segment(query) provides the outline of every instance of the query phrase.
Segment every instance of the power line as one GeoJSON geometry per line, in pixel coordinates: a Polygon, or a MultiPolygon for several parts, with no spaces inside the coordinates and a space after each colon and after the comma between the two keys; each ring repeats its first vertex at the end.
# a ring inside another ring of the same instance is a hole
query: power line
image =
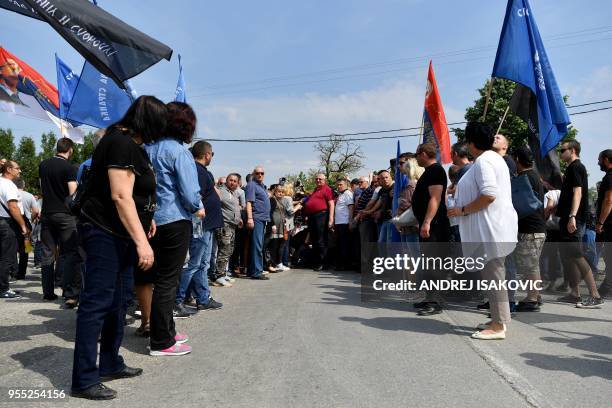
{"type": "MultiPolygon", "coordinates": [[[[204,140],[218,142],[260,143],[316,143],[325,141],[331,136],[338,136],[342,137],[349,136],[357,136],[390,133],[409,130],[421,130],[422,126],[415,127],[362,132],[324,135],[319,136],[301,137],[260,138],[242,139],[196,138],[199,140],[204,140]]],[[[399,138],[420,136],[420,132],[413,134],[398,135],[384,136],[377,136],[358,138],[348,138],[343,140],[349,142],[356,141],[375,140],[394,139],[399,138]]],[[[601,108],[578,112],[571,113],[570,116],[574,116],[612,109],[612,106],[601,108]]],[[[449,126],[453,125],[466,124],[466,120],[461,122],[454,122],[446,124],[449,126]]],[[[574,107],[606,102],[606,101],[595,102],[578,105],[574,105],[574,107]]],[[[449,129],[449,132],[454,132],[454,129],[449,129]]]]}
{"type": "MultiPolygon", "coordinates": [[[[433,58],[444,58],[452,56],[462,55],[481,52],[496,48],[496,45],[487,45],[478,47],[440,52],[408,58],[342,67],[291,75],[287,75],[265,78],[258,80],[213,85],[194,89],[209,90],[220,89],[262,84],[281,81],[285,81],[312,76],[332,74],[349,71],[369,69],[384,66],[402,64],[426,60],[433,58]]],[[[543,38],[548,41],[555,41],[607,33],[612,31],[612,26],[608,25],[575,31],[562,33],[543,38]]],[[[212,93],[208,92],[203,95],[195,95],[190,98],[208,96],[217,92],[212,93]]]]}
{"type": "Polygon", "coordinates": [[[592,105],[610,102],[612,102],[612,99],[607,99],[609,100],[605,100],[587,103],[565,106],[568,108],[574,108],[579,107],[592,105]]]}
{"type": "Polygon", "coordinates": [[[609,110],[607,109],[612,109],[612,106],[608,107],[607,107],[596,109],[586,111],[571,113],[570,116],[572,116],[584,114],[600,111],[609,110]]]}

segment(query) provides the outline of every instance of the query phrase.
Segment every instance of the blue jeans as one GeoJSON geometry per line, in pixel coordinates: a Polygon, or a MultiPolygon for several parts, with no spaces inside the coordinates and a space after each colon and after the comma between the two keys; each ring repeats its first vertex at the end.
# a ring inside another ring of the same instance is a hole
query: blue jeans
{"type": "Polygon", "coordinates": [[[266,221],[254,220],[254,226],[251,237],[250,256],[250,261],[248,269],[248,275],[252,277],[258,277],[262,275],[263,269],[263,245],[266,221]]]}
{"type": "Polygon", "coordinates": [[[180,304],[184,302],[190,283],[195,295],[196,303],[204,305],[209,304],[210,292],[207,273],[210,263],[212,247],[213,230],[203,230],[202,235],[200,236],[193,235],[189,247],[189,254],[190,258],[188,264],[183,270],[181,274],[179,286],[177,292],[176,303],[180,304]]]}
{"type": "Polygon", "coordinates": [[[100,382],[100,376],[110,375],[122,370],[125,366],[123,359],[119,354],[119,349],[122,342],[126,309],[125,299],[128,292],[132,290],[134,266],[136,262],[136,250],[132,241],[114,236],[88,223],[80,225],[82,244],[87,255],[86,264],[83,274],[81,295],[77,316],[72,381],[72,390],[82,390],[100,382]],[[96,366],[98,341],[100,335],[100,347],[99,370],[96,366]]]}
{"type": "Polygon", "coordinates": [[[392,242],[392,229],[396,227],[392,224],[390,220],[386,220],[388,221],[383,221],[380,227],[378,241],[380,243],[388,243],[392,242]]]}

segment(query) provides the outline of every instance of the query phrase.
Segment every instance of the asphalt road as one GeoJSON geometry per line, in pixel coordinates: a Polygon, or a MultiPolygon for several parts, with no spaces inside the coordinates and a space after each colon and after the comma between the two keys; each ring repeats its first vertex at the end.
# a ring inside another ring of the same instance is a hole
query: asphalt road
{"type": "MultiPolygon", "coordinates": [[[[293,270],[271,276],[271,281],[238,280],[233,288],[214,288],[214,297],[225,304],[222,310],[201,312],[189,319],[178,321],[177,328],[190,336],[193,353],[182,357],[151,357],[147,355],[146,341],[133,335],[137,322],[127,327],[122,353],[129,365],[144,368],[142,377],[107,383],[119,393],[117,400],[101,403],[72,398],[61,401],[15,402],[0,395],[0,406],[27,406],[208,407],[508,407],[541,407],[612,406],[612,301],[597,310],[580,310],[568,305],[546,302],[542,312],[519,315],[512,323],[506,341],[487,342],[470,340],[474,325],[486,321],[486,316],[474,309],[474,303],[450,303],[450,310],[434,317],[418,317],[408,302],[361,303],[359,275],[348,272],[315,272],[307,270],[293,270]]],[[[39,272],[12,286],[25,294],[24,299],[0,302],[0,387],[70,389],[75,311],[60,309],[59,304],[40,301],[39,272]]],[[[545,295],[545,300],[553,299],[554,295],[545,295]]]]}

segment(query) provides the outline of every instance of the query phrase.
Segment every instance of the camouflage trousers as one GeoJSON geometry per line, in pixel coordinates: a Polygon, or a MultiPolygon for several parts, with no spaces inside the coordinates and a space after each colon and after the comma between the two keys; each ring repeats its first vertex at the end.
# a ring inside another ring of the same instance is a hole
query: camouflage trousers
{"type": "Polygon", "coordinates": [[[228,225],[226,225],[222,228],[214,230],[218,249],[216,262],[218,276],[225,276],[230,258],[232,256],[234,249],[234,244],[236,233],[236,227],[228,225]]]}
{"type": "Polygon", "coordinates": [[[523,277],[540,273],[540,266],[539,261],[546,237],[546,233],[518,233],[518,242],[514,253],[514,257],[518,273],[523,277]]]}

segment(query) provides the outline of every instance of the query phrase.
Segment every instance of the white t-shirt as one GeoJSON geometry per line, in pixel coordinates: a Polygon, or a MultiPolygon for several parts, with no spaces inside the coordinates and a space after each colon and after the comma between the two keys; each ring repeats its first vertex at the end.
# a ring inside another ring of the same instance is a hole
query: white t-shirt
{"type": "Polygon", "coordinates": [[[14,200],[18,202],[19,209],[23,214],[23,208],[21,202],[21,196],[16,186],[12,181],[0,176],[0,202],[4,205],[0,205],[0,217],[9,218],[12,216],[8,213],[4,207],[8,208],[8,202],[14,200]]]}
{"type": "Polygon", "coordinates": [[[22,206],[23,206],[22,213],[29,221],[32,217],[32,210],[36,209],[37,210],[39,209],[37,201],[32,194],[26,191],[20,191],[22,206]]]}
{"type": "Polygon", "coordinates": [[[354,204],[352,191],[348,189],[338,196],[335,207],[334,220],[336,224],[347,224],[350,222],[349,215],[349,206],[354,204]]]}
{"type": "Polygon", "coordinates": [[[550,190],[545,194],[544,198],[544,202],[543,205],[546,209],[548,201],[552,201],[554,206],[556,207],[558,205],[561,191],[559,190],[550,190]]]}
{"type": "Polygon", "coordinates": [[[484,209],[466,216],[458,217],[460,234],[462,243],[483,243],[479,247],[472,245],[463,246],[464,256],[469,256],[465,252],[470,252],[477,248],[483,248],[489,259],[503,257],[513,252],[517,241],[518,227],[518,217],[512,203],[510,175],[505,160],[498,154],[490,150],[482,153],[457,184],[456,193],[456,206],[460,208],[469,204],[481,195],[493,196],[496,200],[484,209]]]}

